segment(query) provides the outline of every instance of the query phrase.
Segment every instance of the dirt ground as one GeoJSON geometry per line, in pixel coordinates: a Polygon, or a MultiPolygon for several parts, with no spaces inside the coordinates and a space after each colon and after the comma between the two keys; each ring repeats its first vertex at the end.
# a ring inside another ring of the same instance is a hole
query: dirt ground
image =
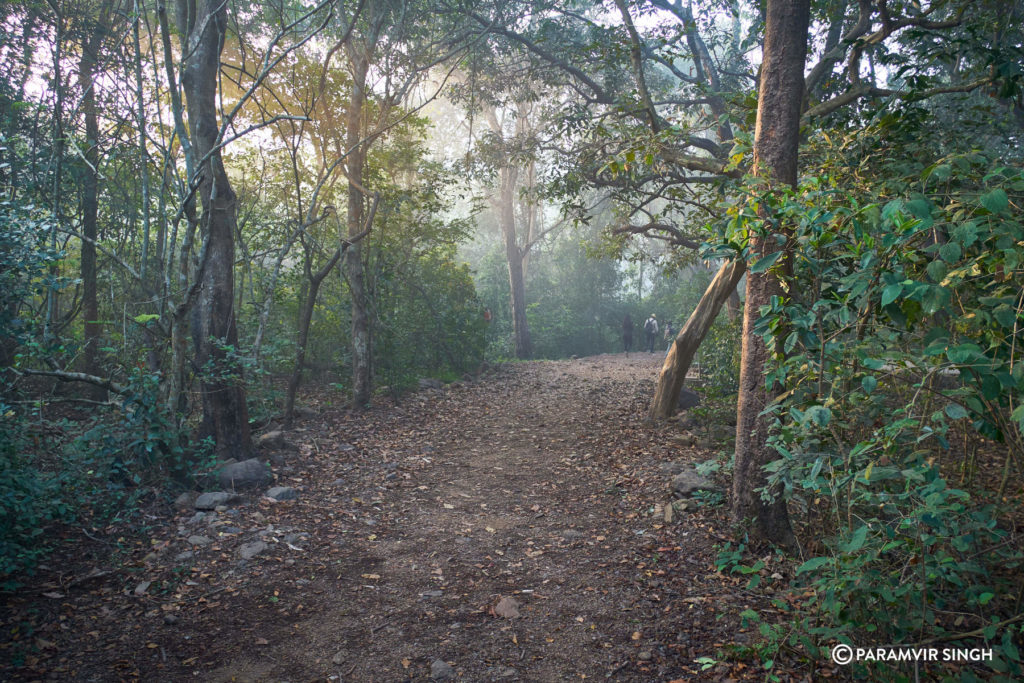
{"type": "MultiPolygon", "coordinates": [[[[328,390],[312,390],[305,403],[316,411],[287,435],[292,446],[270,453],[277,484],[295,488],[298,498],[279,503],[254,492],[218,512],[176,511],[166,504],[124,526],[75,533],[1,609],[0,678],[24,680],[271,681],[572,681],[764,680],[765,672],[751,648],[757,636],[741,626],[740,611],[763,604],[764,596],[745,592],[746,579],[715,571],[716,546],[729,539],[725,508],[707,504],[665,519],[662,506],[670,500],[667,461],[708,461],[715,453],[690,445],[676,424],[653,426],[642,421],[662,355],[636,354],[504,365],[470,381],[424,390],[357,415],[331,404],[328,390]],[[702,656],[724,661],[703,670],[702,656]]],[[[783,681],[816,677],[805,671],[783,675],[783,681]]]]}

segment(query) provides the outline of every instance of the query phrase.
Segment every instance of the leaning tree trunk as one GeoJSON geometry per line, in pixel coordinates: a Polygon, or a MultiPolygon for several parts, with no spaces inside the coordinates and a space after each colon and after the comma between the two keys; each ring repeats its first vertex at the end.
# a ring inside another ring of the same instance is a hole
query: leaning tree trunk
{"type": "Polygon", "coordinates": [[[230,353],[238,346],[234,309],[234,239],[237,210],[236,196],[227,177],[218,145],[217,98],[221,52],[227,28],[226,4],[216,0],[178,0],[178,27],[185,39],[182,50],[187,55],[181,83],[186,97],[189,129],[195,157],[200,162],[195,171],[201,178],[198,192],[202,206],[200,225],[205,251],[201,259],[198,294],[193,312],[192,329],[202,398],[203,414],[200,430],[200,438],[213,437],[219,458],[246,459],[251,453],[250,430],[241,369],[230,353]]]}
{"type": "MultiPolygon", "coordinates": [[[[769,303],[772,296],[783,296],[779,272],[792,266],[787,254],[774,269],[748,274],[743,322],[743,341],[738,404],[734,475],[731,508],[735,523],[753,522],[753,536],[789,547],[796,545],[782,493],[775,489],[770,501],[764,500],[760,491],[766,484],[765,465],[776,457],[767,444],[771,421],[761,413],[778,392],[778,387],[766,390],[764,373],[769,357],[765,341],[754,330],[760,307],[769,303]]],[[[803,72],[808,40],[809,0],[768,0],[754,147],[754,174],[766,178],[770,185],[796,186],[800,115],[804,84],[803,72]]],[[[774,236],[752,234],[749,252],[752,258],[761,258],[778,249],[774,236]]],[[[761,217],[767,221],[769,217],[762,204],[761,217]]]]}
{"type": "Polygon", "coordinates": [[[721,267],[687,321],[680,330],[664,362],[659,377],[657,389],[649,407],[648,418],[652,420],[666,419],[673,414],[687,374],[697,350],[717,317],[722,307],[735,292],[737,286],[745,271],[745,262],[732,260],[721,267]]]}
{"type": "Polygon", "coordinates": [[[524,265],[524,254],[518,243],[516,231],[515,214],[515,189],[518,173],[510,168],[503,168],[500,174],[500,224],[505,242],[506,259],[509,274],[514,350],[516,358],[527,359],[532,356],[532,345],[526,313],[524,265]]]}

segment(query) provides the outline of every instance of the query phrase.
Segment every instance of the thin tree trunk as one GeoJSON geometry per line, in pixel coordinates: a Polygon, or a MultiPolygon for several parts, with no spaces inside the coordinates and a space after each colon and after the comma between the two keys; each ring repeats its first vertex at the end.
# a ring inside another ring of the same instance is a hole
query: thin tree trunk
{"type": "Polygon", "coordinates": [[[648,418],[652,420],[666,419],[674,413],[680,392],[697,350],[716,319],[722,307],[734,292],[745,271],[745,262],[733,261],[725,264],[720,268],[692,313],[677,335],[665,359],[659,377],[657,389],[649,407],[648,418]]]}
{"type": "MultiPolygon", "coordinates": [[[[774,490],[770,501],[765,501],[760,490],[766,485],[765,465],[776,457],[767,444],[771,421],[761,414],[779,389],[765,390],[764,371],[769,358],[766,342],[754,331],[761,306],[769,303],[772,296],[783,296],[779,273],[771,270],[747,275],[743,330],[743,343],[737,418],[735,461],[732,497],[732,516],[735,523],[754,522],[751,531],[755,537],[791,548],[796,545],[782,492],[774,490]]],[[[808,42],[809,0],[768,0],[754,147],[754,173],[767,179],[773,185],[796,186],[800,113],[804,86],[803,73],[808,42]]],[[[752,258],[761,258],[778,249],[775,238],[752,235],[750,249],[752,258]]],[[[783,270],[791,265],[787,255],[778,267],[783,270]]]]}
{"type": "Polygon", "coordinates": [[[142,12],[139,1],[135,0],[134,7],[133,28],[134,72],[137,102],[137,119],[141,190],[141,202],[143,226],[143,239],[140,270],[140,278],[144,287],[147,281],[151,231],[150,209],[149,164],[146,142],[146,118],[145,103],[143,95],[142,60],[139,26],[142,12]]]}
{"type": "MultiPolygon", "coordinates": [[[[362,138],[363,107],[366,99],[365,87],[368,70],[368,54],[362,47],[353,45],[350,50],[350,59],[353,69],[353,79],[347,119],[346,143],[348,151],[347,167],[349,180],[347,199],[347,231],[350,239],[360,232],[363,222],[364,198],[361,190],[366,151],[362,138]]],[[[361,244],[354,244],[346,253],[346,272],[352,304],[352,362],[353,386],[352,407],[360,410],[369,403],[372,389],[372,366],[369,309],[361,244]]]]}
{"type": "Polygon", "coordinates": [[[306,347],[308,342],[312,316],[316,303],[320,287],[323,281],[338,262],[343,254],[339,249],[318,272],[312,274],[307,261],[306,273],[308,285],[300,314],[295,363],[288,384],[284,412],[284,428],[290,428],[293,420],[295,400],[305,363],[306,347]]]}
{"type": "Polygon", "coordinates": [[[217,91],[221,51],[227,28],[226,5],[216,0],[180,1],[178,7],[178,27],[188,39],[182,50],[188,54],[181,82],[186,96],[190,132],[196,158],[203,161],[197,170],[202,178],[199,188],[202,210],[200,226],[204,241],[204,252],[199,274],[200,284],[192,321],[192,331],[200,380],[203,409],[200,438],[212,437],[220,458],[247,459],[251,452],[250,430],[241,369],[232,355],[238,344],[234,310],[234,242],[237,201],[216,146],[220,142],[217,120],[217,91]]]}
{"type": "Polygon", "coordinates": [[[503,168],[500,173],[500,223],[505,242],[506,259],[509,273],[514,350],[516,358],[525,359],[532,357],[532,345],[526,312],[524,265],[523,251],[519,246],[516,233],[515,210],[515,190],[518,174],[513,168],[503,168]]]}
{"type": "Polygon", "coordinates": [[[300,313],[298,336],[295,364],[288,385],[284,414],[284,426],[289,429],[293,421],[295,400],[305,365],[306,347],[308,343],[310,325],[318,295],[322,283],[340,260],[347,250],[355,246],[369,232],[377,210],[379,195],[375,194],[364,228],[361,232],[344,240],[324,266],[317,273],[312,273],[309,259],[305,263],[306,285],[303,289],[305,295],[300,313]]]}

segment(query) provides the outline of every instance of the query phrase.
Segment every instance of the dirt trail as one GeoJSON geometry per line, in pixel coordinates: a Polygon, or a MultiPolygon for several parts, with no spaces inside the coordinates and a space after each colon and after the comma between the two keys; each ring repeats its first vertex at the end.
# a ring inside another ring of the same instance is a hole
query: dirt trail
{"type": "Polygon", "coordinates": [[[743,610],[743,600],[712,566],[720,509],[703,509],[667,525],[649,512],[668,497],[668,479],[658,466],[670,459],[704,460],[711,454],[677,447],[671,427],[653,428],[640,420],[662,357],[642,353],[505,366],[477,381],[420,392],[402,403],[355,416],[319,403],[320,414],[289,435],[299,451],[278,456],[278,483],[298,489],[299,499],[278,504],[259,497],[198,521],[190,512],[153,531],[151,545],[162,549],[101,589],[69,595],[65,609],[50,604],[63,627],[46,637],[56,651],[35,668],[83,680],[109,680],[108,674],[152,680],[265,681],[376,681],[431,680],[431,676],[470,681],[667,680],[742,677],[742,671],[701,672],[694,660],[736,640],[736,620],[715,615],[743,610]],[[249,560],[239,560],[241,546],[262,541],[268,546],[249,560]],[[201,529],[214,542],[180,553],[201,529]],[[155,582],[142,596],[131,594],[140,578],[155,582]],[[114,636],[119,619],[135,626],[114,636]]]}

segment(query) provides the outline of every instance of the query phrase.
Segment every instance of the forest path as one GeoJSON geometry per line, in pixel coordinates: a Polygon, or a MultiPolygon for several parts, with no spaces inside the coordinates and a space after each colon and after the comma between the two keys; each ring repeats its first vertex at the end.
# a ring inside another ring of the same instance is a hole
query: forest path
{"type": "Polygon", "coordinates": [[[654,427],[641,421],[662,354],[636,354],[505,365],[475,381],[417,392],[397,406],[379,407],[360,415],[328,407],[326,394],[309,399],[321,412],[288,435],[297,450],[275,455],[278,483],[298,489],[299,499],[278,503],[257,497],[210,516],[181,515],[163,531],[154,530],[152,545],[167,549],[155,560],[152,556],[109,597],[116,607],[83,600],[71,616],[84,632],[102,625],[91,654],[72,656],[68,671],[85,680],[108,680],[103,671],[150,680],[256,681],[391,681],[414,680],[516,681],[724,679],[754,672],[729,665],[706,673],[693,661],[737,640],[735,615],[748,605],[730,596],[737,580],[714,572],[714,545],[721,539],[722,508],[703,508],[666,524],[651,508],[669,500],[669,477],[658,467],[670,460],[704,461],[712,454],[678,447],[673,426],[654,427]],[[202,533],[214,541],[180,554],[184,541],[202,533]],[[131,593],[140,578],[155,582],[140,597],[131,593]],[[239,556],[257,543],[266,544],[249,560],[239,556]],[[110,626],[123,628],[117,637],[104,633],[110,626]],[[139,626],[125,631],[121,619],[139,626]]]}

